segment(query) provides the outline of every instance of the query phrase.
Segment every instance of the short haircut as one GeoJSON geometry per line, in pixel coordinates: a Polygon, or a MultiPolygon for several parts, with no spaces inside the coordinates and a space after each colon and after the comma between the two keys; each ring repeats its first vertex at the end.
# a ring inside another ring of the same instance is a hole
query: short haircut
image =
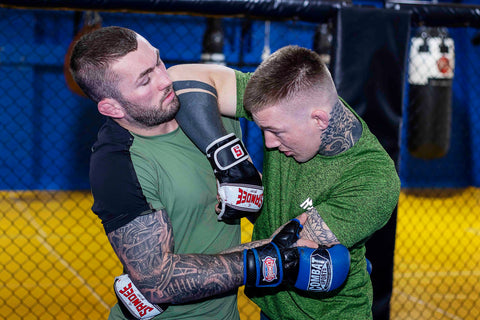
{"type": "Polygon", "coordinates": [[[98,29],[81,37],[74,47],[70,60],[70,69],[74,79],[86,95],[96,102],[106,98],[117,98],[121,96],[117,89],[118,77],[110,68],[111,64],[131,52],[137,50],[138,46],[137,37],[137,33],[129,29],[113,26],[98,29]]]}
{"type": "Polygon", "coordinates": [[[277,50],[258,67],[247,84],[244,96],[244,107],[250,113],[258,111],[268,106],[293,97],[298,93],[316,88],[325,92],[325,100],[332,104],[337,98],[335,86],[331,77],[330,73],[318,54],[311,50],[302,47],[290,45],[277,50]]]}

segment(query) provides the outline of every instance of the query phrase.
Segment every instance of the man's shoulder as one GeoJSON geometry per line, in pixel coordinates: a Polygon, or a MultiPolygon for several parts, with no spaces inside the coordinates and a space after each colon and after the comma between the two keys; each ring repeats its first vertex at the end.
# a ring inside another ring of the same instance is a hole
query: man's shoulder
{"type": "Polygon", "coordinates": [[[100,150],[105,151],[109,151],[102,148],[106,146],[115,149],[131,144],[133,138],[129,131],[121,126],[113,120],[111,118],[107,118],[105,122],[101,127],[98,132],[97,139],[92,148],[92,152],[94,153],[100,150]]]}
{"type": "Polygon", "coordinates": [[[119,170],[124,170],[130,168],[130,164],[131,160],[127,151],[130,149],[133,141],[133,137],[129,131],[122,127],[110,118],[108,118],[99,130],[96,142],[93,145],[91,149],[90,166],[90,176],[91,184],[101,176],[104,177],[105,175],[114,176],[118,174],[119,170]]]}

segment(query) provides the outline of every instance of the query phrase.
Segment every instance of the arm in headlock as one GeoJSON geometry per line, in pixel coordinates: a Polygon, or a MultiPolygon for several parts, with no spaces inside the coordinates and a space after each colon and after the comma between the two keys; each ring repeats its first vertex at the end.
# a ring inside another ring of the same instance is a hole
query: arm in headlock
{"type": "Polygon", "coordinates": [[[214,171],[219,186],[218,191],[221,201],[221,211],[218,216],[218,220],[229,220],[247,217],[252,221],[260,209],[263,203],[263,188],[260,174],[251,161],[247,151],[241,140],[232,133],[227,133],[223,125],[218,107],[218,95],[215,87],[205,81],[189,80],[179,80],[172,83],[180,102],[180,109],[175,118],[184,132],[207,157],[214,171]]]}

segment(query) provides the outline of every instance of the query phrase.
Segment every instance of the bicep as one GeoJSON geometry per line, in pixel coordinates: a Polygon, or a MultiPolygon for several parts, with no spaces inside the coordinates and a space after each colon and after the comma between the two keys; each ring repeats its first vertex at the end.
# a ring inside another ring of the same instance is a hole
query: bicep
{"type": "Polygon", "coordinates": [[[205,64],[184,64],[182,65],[177,65],[169,68],[168,73],[172,81],[176,81],[193,80],[203,82],[215,88],[217,92],[218,107],[221,114],[225,116],[235,117],[236,108],[236,80],[234,70],[225,66],[205,64]]]}

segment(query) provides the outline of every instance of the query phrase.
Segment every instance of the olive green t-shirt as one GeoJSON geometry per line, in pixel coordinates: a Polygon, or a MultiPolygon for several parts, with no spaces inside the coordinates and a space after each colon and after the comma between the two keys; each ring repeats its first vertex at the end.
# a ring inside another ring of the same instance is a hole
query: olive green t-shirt
{"type": "MultiPolygon", "coordinates": [[[[233,224],[217,221],[217,215],[215,211],[217,189],[216,180],[211,166],[206,157],[189,139],[179,127],[172,132],[164,135],[146,137],[130,133],[133,138],[129,151],[135,174],[138,178],[142,192],[151,207],[156,210],[165,209],[172,224],[174,240],[174,254],[215,254],[240,244],[241,238],[240,221],[233,224]]],[[[152,319],[200,319],[239,320],[239,314],[237,304],[237,290],[233,290],[228,294],[203,300],[200,302],[169,306],[165,312],[152,319]]],[[[241,138],[240,121],[224,118],[224,125],[228,132],[233,132],[241,138]]],[[[109,319],[124,319],[117,304],[110,313],[109,319]]]]}
{"type": "MultiPolygon", "coordinates": [[[[365,243],[372,234],[386,224],[398,201],[400,189],[400,181],[392,160],[361,118],[357,115],[363,127],[362,136],[352,148],[340,154],[333,156],[318,155],[304,163],[299,163],[275,149],[264,149],[263,180],[264,188],[264,203],[260,216],[255,223],[253,233],[253,240],[268,238],[282,224],[313,207],[317,210],[323,219],[342,244],[349,248],[351,256],[351,266],[346,282],[338,289],[329,293],[310,293],[293,288],[253,289],[246,290],[247,294],[262,310],[270,319],[313,319],[352,320],[371,319],[373,294],[370,278],[366,270],[365,243]]],[[[243,108],[243,93],[250,75],[237,72],[237,116],[252,119],[243,108]]]]}

